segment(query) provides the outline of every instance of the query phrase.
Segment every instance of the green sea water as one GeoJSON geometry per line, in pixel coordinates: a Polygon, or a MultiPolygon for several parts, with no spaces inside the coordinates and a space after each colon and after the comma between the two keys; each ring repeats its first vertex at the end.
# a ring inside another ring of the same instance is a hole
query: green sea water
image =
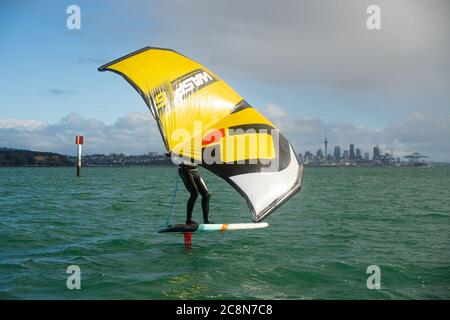
{"type": "MultiPolygon", "coordinates": [[[[450,167],[414,168],[305,168],[303,189],[267,219],[269,225],[267,229],[193,235],[193,248],[184,248],[181,234],[157,234],[158,230],[165,225],[177,176],[175,167],[83,168],[82,177],[75,178],[75,168],[0,168],[0,298],[5,299],[406,299],[450,299],[450,167]],[[81,290],[69,290],[66,285],[68,265],[78,265],[81,270],[81,290]],[[381,269],[381,290],[367,289],[367,268],[375,264],[381,269]]],[[[216,223],[251,222],[250,214],[243,199],[226,183],[202,169],[203,175],[212,193],[211,214],[216,223]]],[[[175,204],[174,222],[183,222],[187,192],[180,187],[175,204]]],[[[201,220],[200,203],[195,208],[194,219],[201,220]]]]}

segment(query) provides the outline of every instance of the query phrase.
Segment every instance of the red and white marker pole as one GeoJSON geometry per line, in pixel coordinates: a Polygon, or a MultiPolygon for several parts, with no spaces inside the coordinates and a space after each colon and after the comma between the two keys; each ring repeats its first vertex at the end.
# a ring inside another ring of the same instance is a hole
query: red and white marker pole
{"type": "Polygon", "coordinates": [[[77,177],[81,176],[80,175],[81,169],[81,159],[83,140],[84,140],[83,136],[76,136],[75,142],[77,146],[77,177]]]}

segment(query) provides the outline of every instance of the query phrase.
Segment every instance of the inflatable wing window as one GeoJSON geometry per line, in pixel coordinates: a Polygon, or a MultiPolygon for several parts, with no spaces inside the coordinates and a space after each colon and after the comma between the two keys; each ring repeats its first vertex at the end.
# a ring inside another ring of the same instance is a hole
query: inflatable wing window
{"type": "Polygon", "coordinates": [[[231,184],[246,200],[251,211],[254,222],[260,222],[300,189],[303,172],[303,167],[299,162],[293,148],[276,127],[215,74],[200,64],[172,50],[159,48],[146,47],[100,67],[99,71],[110,71],[120,74],[136,89],[143,98],[156,121],[167,151],[198,163],[231,184]]]}

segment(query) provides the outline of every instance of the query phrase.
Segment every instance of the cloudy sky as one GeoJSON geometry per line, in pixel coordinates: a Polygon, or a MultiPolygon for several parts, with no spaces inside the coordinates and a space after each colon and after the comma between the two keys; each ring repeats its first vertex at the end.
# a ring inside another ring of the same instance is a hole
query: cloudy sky
{"type": "Polygon", "coordinates": [[[376,143],[386,151],[393,150],[397,157],[416,150],[427,154],[437,161],[450,161],[450,1],[377,1],[352,0],[332,1],[121,1],[75,1],[17,1],[0,4],[0,58],[2,62],[0,117],[0,146],[52,151],[74,154],[73,136],[80,133],[86,136],[86,153],[123,152],[133,154],[164,150],[154,122],[138,94],[117,75],[97,72],[98,66],[145,46],[172,48],[202,63],[224,79],[249,102],[277,124],[293,144],[298,152],[315,151],[322,145],[326,127],[330,146],[339,145],[346,150],[351,142],[369,152],[376,143]],[[67,7],[76,3],[81,9],[81,30],[66,29],[67,7]],[[367,30],[367,6],[375,4],[381,8],[381,30],[367,30]]]}

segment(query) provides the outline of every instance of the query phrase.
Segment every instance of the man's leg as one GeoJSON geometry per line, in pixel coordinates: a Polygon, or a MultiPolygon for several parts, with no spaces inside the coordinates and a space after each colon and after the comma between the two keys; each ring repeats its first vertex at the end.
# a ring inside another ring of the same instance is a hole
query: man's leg
{"type": "Polygon", "coordinates": [[[198,192],[201,194],[202,198],[201,205],[202,205],[203,217],[204,223],[210,223],[209,218],[209,202],[211,194],[207,188],[205,183],[201,176],[196,171],[193,175],[194,181],[195,181],[198,192]]]}
{"type": "Polygon", "coordinates": [[[190,171],[186,169],[182,168],[179,168],[179,173],[183,181],[186,188],[190,194],[190,198],[188,200],[187,205],[186,224],[191,224],[192,222],[192,215],[196,200],[198,196],[198,191],[196,185],[196,184],[190,171]]]}

